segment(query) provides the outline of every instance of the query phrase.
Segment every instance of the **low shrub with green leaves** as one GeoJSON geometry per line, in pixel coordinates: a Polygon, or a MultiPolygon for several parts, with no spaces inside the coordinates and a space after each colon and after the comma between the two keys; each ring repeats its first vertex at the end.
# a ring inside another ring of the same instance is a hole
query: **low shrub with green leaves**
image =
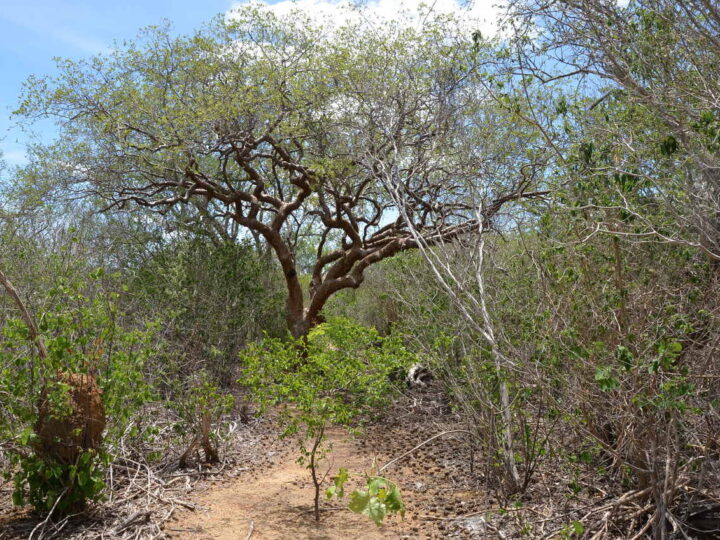
{"type": "Polygon", "coordinates": [[[189,458],[199,448],[203,448],[206,463],[215,463],[219,461],[218,446],[218,438],[211,427],[218,422],[222,416],[232,409],[234,402],[234,396],[220,389],[208,372],[203,370],[187,381],[178,381],[175,393],[177,397],[169,404],[178,416],[178,420],[173,426],[176,432],[182,436],[189,434],[192,438],[178,462],[181,468],[187,467],[189,458]]]}
{"type": "Polygon", "coordinates": [[[83,509],[87,501],[99,500],[105,487],[104,478],[104,468],[108,462],[108,456],[94,451],[83,451],[74,463],[70,464],[61,463],[34,452],[15,455],[13,461],[19,466],[19,470],[14,476],[13,503],[20,506],[30,503],[37,512],[44,514],[62,515],[83,509]]]}
{"type": "Polygon", "coordinates": [[[381,337],[375,329],[363,327],[346,319],[337,318],[313,328],[306,339],[283,341],[276,339],[267,339],[250,347],[241,354],[243,370],[242,383],[248,386],[262,411],[278,405],[284,427],[283,436],[299,434],[300,461],[310,469],[315,489],[315,518],[319,521],[319,499],[322,477],[318,471],[319,464],[331,449],[327,443],[327,430],[329,426],[341,426],[353,431],[392,403],[395,389],[390,375],[408,367],[416,360],[396,337],[381,337]]]}
{"type": "Polygon", "coordinates": [[[62,282],[48,292],[46,303],[51,308],[38,316],[38,326],[48,352],[47,359],[35,354],[26,325],[19,319],[11,319],[3,326],[0,336],[0,440],[4,442],[12,467],[4,475],[14,478],[15,488],[13,499],[18,506],[30,502],[38,512],[61,515],[81,509],[86,501],[98,499],[103,491],[104,467],[110,459],[106,448],[124,433],[132,417],[139,407],[151,397],[151,390],[145,382],[143,368],[152,351],[151,342],[155,329],[150,325],[142,329],[129,330],[121,326],[117,293],[103,291],[100,285],[102,272],[91,274],[92,283],[62,282]],[[52,441],[41,441],[37,429],[43,422],[56,421],[61,422],[76,413],[70,406],[72,388],[63,383],[63,374],[87,374],[99,387],[104,414],[108,421],[105,427],[105,445],[77,452],[71,460],[61,460],[42,450],[42,445],[52,441]]]}

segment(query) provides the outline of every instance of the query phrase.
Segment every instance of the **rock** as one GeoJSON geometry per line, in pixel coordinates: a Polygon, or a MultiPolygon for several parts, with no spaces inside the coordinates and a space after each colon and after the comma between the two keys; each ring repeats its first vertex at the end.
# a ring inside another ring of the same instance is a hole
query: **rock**
{"type": "Polygon", "coordinates": [[[426,368],[420,364],[414,364],[408,371],[406,381],[409,387],[426,387],[434,378],[431,372],[426,368]]]}

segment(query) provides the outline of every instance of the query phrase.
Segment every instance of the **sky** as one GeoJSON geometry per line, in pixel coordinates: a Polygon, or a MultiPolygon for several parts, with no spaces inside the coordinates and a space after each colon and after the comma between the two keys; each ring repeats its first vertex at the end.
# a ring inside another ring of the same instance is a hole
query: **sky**
{"type": "MultiPolygon", "coordinates": [[[[141,27],[162,23],[164,19],[172,21],[175,29],[182,33],[189,32],[219,13],[226,12],[234,4],[231,0],[0,0],[0,149],[8,166],[24,163],[24,149],[29,137],[13,126],[9,116],[17,104],[23,81],[31,74],[40,75],[55,73],[53,57],[82,58],[109,51],[114,41],[133,38],[141,27]]],[[[51,124],[40,126],[40,135],[47,139],[52,137],[54,131],[51,124]]]]}
{"type": "MultiPolygon", "coordinates": [[[[226,13],[245,2],[233,0],[0,0],[0,150],[3,159],[9,166],[22,165],[25,161],[25,146],[31,139],[29,134],[19,129],[10,118],[12,111],[17,105],[23,82],[30,75],[52,75],[55,71],[54,57],[79,59],[110,51],[114,42],[133,38],[140,28],[169,20],[177,33],[189,33],[217,14],[226,13]]],[[[310,12],[340,19],[346,11],[339,0],[282,0],[269,2],[271,10],[284,13],[297,6],[310,12]]],[[[496,12],[492,5],[498,0],[475,0],[468,13],[460,5],[461,0],[430,0],[425,3],[442,12],[465,11],[463,16],[491,20],[496,12]]],[[[404,8],[416,8],[419,2],[408,0],[369,0],[368,5],[374,16],[382,18],[394,17],[404,8]]],[[[35,125],[36,135],[45,141],[51,140],[55,134],[54,126],[48,122],[35,125]]]]}

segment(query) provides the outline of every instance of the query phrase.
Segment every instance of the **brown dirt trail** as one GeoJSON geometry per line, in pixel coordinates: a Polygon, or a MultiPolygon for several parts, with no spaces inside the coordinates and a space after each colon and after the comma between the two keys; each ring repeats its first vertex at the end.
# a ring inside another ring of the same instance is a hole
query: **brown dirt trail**
{"type": "MultiPolygon", "coordinates": [[[[246,538],[259,540],[312,539],[325,540],[354,539],[375,540],[413,537],[407,534],[410,516],[403,523],[397,518],[389,518],[382,527],[377,527],[365,516],[355,514],[343,507],[348,500],[323,501],[323,510],[319,524],[315,522],[312,514],[313,488],[308,469],[297,463],[294,452],[285,454],[278,462],[263,470],[252,470],[228,482],[212,485],[194,500],[206,510],[181,513],[174,522],[166,524],[165,532],[179,539],[201,539],[241,540],[246,538]]],[[[359,446],[358,441],[349,439],[343,430],[334,429],[328,434],[333,446],[327,461],[320,469],[324,472],[330,466],[329,478],[343,466],[359,477],[372,467],[373,456],[359,446]]],[[[357,483],[348,485],[353,490],[357,483]]],[[[323,487],[330,484],[327,479],[323,487]]]]}

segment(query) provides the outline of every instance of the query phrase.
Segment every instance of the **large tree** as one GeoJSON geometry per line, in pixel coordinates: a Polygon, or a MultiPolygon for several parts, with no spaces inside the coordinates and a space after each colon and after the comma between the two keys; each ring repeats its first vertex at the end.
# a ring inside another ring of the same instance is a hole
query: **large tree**
{"type": "Polygon", "coordinates": [[[19,112],[26,117],[53,117],[62,127],[57,144],[34,150],[35,178],[70,196],[93,197],[113,209],[147,208],[164,214],[185,207],[203,224],[221,234],[239,225],[272,248],[286,280],[288,327],[294,336],[303,336],[318,320],[328,298],[341,289],[359,287],[368,266],[419,244],[417,234],[428,247],[477,230],[479,220],[489,227],[505,202],[535,196],[532,155],[521,154],[516,168],[487,167],[494,158],[482,141],[493,134],[487,123],[499,120],[482,88],[483,67],[488,49],[451,19],[428,16],[419,31],[400,24],[360,22],[325,29],[297,12],[283,19],[257,8],[245,8],[187,37],[172,37],[168,29],[149,28],[138,40],[86,61],[60,61],[58,76],[29,79],[19,112]],[[311,240],[316,257],[307,268],[299,268],[295,247],[311,240]],[[468,185],[481,186],[486,198],[480,214],[468,194],[468,185]],[[311,273],[308,293],[304,293],[299,273],[311,273]],[[400,198],[387,196],[388,181],[404,195],[400,198]]]}

